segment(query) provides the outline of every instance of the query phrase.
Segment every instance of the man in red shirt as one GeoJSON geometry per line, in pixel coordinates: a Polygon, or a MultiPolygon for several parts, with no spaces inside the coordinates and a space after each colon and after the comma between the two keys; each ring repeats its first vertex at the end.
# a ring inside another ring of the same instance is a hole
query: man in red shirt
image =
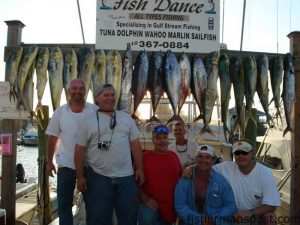
{"type": "Polygon", "coordinates": [[[175,224],[177,216],[174,207],[174,193],[177,182],[181,175],[181,166],[179,158],[174,151],[168,150],[169,138],[168,136],[169,132],[168,128],[164,125],[159,125],[153,128],[153,137],[152,141],[154,146],[154,149],[150,151],[146,151],[143,158],[144,164],[145,184],[139,189],[140,204],[138,210],[138,215],[139,225],[168,225],[175,224]]]}

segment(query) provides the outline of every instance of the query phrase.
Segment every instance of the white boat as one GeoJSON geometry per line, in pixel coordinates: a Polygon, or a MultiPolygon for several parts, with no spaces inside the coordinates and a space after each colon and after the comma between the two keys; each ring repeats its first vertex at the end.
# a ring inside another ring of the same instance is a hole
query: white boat
{"type": "Polygon", "coordinates": [[[281,207],[277,208],[276,213],[277,217],[282,216],[288,218],[290,211],[290,187],[291,165],[291,135],[289,131],[283,138],[283,129],[276,129],[271,129],[267,130],[265,136],[261,136],[257,137],[258,150],[256,155],[256,159],[263,164],[271,169],[275,178],[277,185],[278,190],[280,194],[281,200],[281,207]]]}
{"type": "Polygon", "coordinates": [[[22,140],[24,145],[37,146],[38,144],[38,131],[35,129],[30,129],[32,130],[27,130],[24,134],[22,140]]]}

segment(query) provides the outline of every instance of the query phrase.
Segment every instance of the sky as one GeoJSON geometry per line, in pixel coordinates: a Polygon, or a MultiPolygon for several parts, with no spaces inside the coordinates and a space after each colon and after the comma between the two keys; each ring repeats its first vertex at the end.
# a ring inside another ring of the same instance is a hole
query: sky
{"type": "MultiPolygon", "coordinates": [[[[22,41],[27,44],[36,43],[48,43],[52,44],[57,43],[83,43],[77,6],[77,1],[73,0],[0,0],[0,81],[4,80],[5,65],[3,61],[4,51],[7,35],[7,26],[4,21],[11,20],[19,20],[25,24],[22,33],[22,41]]],[[[243,51],[251,51],[277,53],[285,53],[289,52],[289,38],[286,36],[293,31],[300,31],[300,14],[296,12],[300,10],[300,0],[247,0],[244,28],[243,51]]],[[[220,40],[227,44],[228,50],[240,50],[243,4],[244,0],[221,0],[221,35],[220,40]],[[224,4],[224,34],[222,39],[223,9],[224,4]]],[[[79,0],[86,43],[95,44],[96,28],[96,0],[79,0]]]]}

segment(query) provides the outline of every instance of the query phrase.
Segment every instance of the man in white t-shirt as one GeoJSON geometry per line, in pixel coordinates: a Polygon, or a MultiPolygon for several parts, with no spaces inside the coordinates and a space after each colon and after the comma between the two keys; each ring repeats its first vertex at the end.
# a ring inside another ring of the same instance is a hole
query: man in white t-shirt
{"type": "Polygon", "coordinates": [[[189,165],[193,164],[194,162],[194,157],[198,148],[198,143],[194,141],[190,140],[187,139],[185,135],[186,135],[186,130],[183,124],[178,122],[174,126],[173,134],[175,138],[175,141],[168,146],[168,149],[172,150],[177,153],[180,159],[181,164],[183,169],[189,165]]]}
{"type": "Polygon", "coordinates": [[[240,140],[233,143],[232,151],[234,155],[235,161],[229,161],[214,165],[214,169],[225,177],[232,187],[238,209],[238,211],[235,215],[236,221],[241,224],[250,224],[246,222],[252,221],[252,224],[276,224],[275,210],[277,206],[280,206],[280,196],[271,170],[265,166],[253,160],[252,145],[251,143],[245,140],[240,140]]]}
{"type": "Polygon", "coordinates": [[[89,207],[91,214],[91,224],[96,225],[112,225],[112,214],[114,208],[116,213],[118,224],[131,225],[136,225],[137,213],[138,193],[136,181],[141,185],[144,183],[143,160],[143,155],[138,137],[139,131],[134,121],[129,114],[125,112],[114,110],[116,102],[115,93],[115,89],[109,82],[98,86],[95,92],[95,99],[99,107],[97,111],[89,114],[82,118],[80,122],[80,127],[76,136],[75,161],[77,180],[77,186],[78,190],[88,193],[89,202],[94,202],[89,207]],[[87,177],[84,176],[84,163],[85,159],[88,166],[87,177]],[[134,176],[131,154],[136,168],[134,176]]]}
{"type": "MultiPolygon", "coordinates": [[[[85,102],[84,96],[86,92],[84,82],[78,79],[72,80],[68,90],[68,94],[70,98],[69,102],[56,109],[48,125],[46,132],[49,136],[47,147],[48,154],[47,171],[48,175],[53,177],[53,173],[57,173],[57,190],[58,208],[59,224],[62,225],[73,224],[73,216],[72,211],[73,201],[73,197],[76,181],[76,176],[74,160],[75,138],[76,133],[79,128],[78,126],[80,118],[91,112],[96,112],[97,106],[93,104],[85,102]],[[55,154],[56,162],[58,167],[57,171],[53,161],[54,156],[55,154]]],[[[87,202],[85,202],[87,207],[87,202]]]]}

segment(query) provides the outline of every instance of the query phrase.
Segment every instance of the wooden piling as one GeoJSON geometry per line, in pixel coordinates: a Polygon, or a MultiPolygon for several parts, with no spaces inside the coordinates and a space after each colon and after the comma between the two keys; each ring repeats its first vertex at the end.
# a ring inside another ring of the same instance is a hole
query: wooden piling
{"type": "Polygon", "coordinates": [[[294,114],[293,112],[294,117],[293,122],[294,120],[294,126],[295,133],[291,135],[292,140],[291,145],[291,181],[290,204],[290,217],[291,225],[298,225],[300,219],[299,215],[300,215],[300,160],[300,154],[299,147],[297,150],[297,146],[300,146],[300,103],[299,105],[300,99],[300,32],[293,32],[288,35],[290,39],[290,54],[294,57],[295,79],[296,80],[295,84],[296,100],[294,106],[294,114]]]}

